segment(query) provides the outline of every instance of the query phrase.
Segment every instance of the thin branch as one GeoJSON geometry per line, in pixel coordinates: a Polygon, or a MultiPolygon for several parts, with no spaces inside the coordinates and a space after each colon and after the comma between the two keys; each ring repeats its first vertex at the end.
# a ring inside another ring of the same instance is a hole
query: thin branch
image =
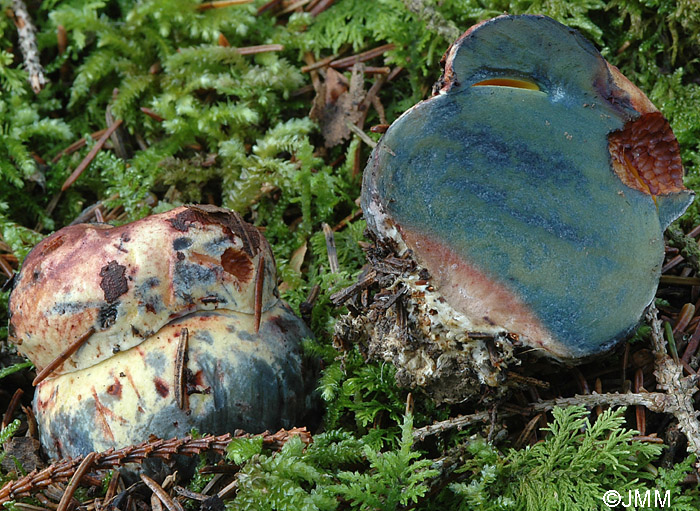
{"type": "Polygon", "coordinates": [[[66,180],[62,186],[60,191],[64,191],[74,183],[82,173],[90,164],[114,131],[122,124],[122,120],[120,118],[105,130],[105,131],[83,160],[73,172],[66,180]]]}
{"type": "Polygon", "coordinates": [[[24,64],[29,76],[29,81],[33,91],[37,94],[42,90],[46,83],[43,67],[40,62],[39,53],[36,40],[36,30],[23,0],[13,0],[14,21],[18,31],[18,37],[22,53],[24,57],[24,64]]]}
{"type": "Polygon", "coordinates": [[[425,22],[428,29],[438,34],[450,42],[456,40],[462,33],[452,21],[445,18],[432,6],[426,4],[425,0],[402,0],[408,10],[416,14],[418,18],[425,22]]]}

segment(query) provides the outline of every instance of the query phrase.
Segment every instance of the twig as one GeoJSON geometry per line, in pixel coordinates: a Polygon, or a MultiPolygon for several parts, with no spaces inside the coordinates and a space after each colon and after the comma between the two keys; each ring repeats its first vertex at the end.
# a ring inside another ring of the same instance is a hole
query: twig
{"type": "Polygon", "coordinates": [[[454,429],[461,429],[466,426],[479,422],[485,422],[490,420],[491,415],[491,411],[482,411],[474,414],[459,416],[425,426],[414,430],[413,435],[414,441],[422,441],[425,437],[442,433],[454,429]]]}
{"type": "Polygon", "coordinates": [[[449,42],[456,40],[462,33],[452,21],[446,19],[432,6],[428,5],[422,0],[402,0],[408,10],[416,14],[418,18],[425,22],[428,29],[440,35],[449,42]]]}
{"type": "Polygon", "coordinates": [[[254,290],[255,294],[254,303],[254,310],[255,332],[257,335],[260,325],[263,305],[262,303],[262,299],[264,287],[264,279],[265,267],[264,254],[261,252],[259,256],[257,269],[255,279],[255,286],[254,290]]]}
{"type": "Polygon", "coordinates": [[[309,11],[312,16],[317,16],[322,12],[329,8],[334,2],[336,0],[322,0],[311,9],[309,11]]]}
{"type": "Polygon", "coordinates": [[[355,134],[366,144],[373,149],[376,147],[377,143],[368,136],[364,131],[354,124],[348,121],[346,125],[351,132],[355,134]]]}
{"type": "Polygon", "coordinates": [[[670,285],[693,286],[700,286],[700,277],[686,277],[671,275],[662,275],[660,278],[660,284],[670,285]]]}
{"type": "Polygon", "coordinates": [[[161,116],[154,112],[154,111],[147,107],[140,107],[140,110],[145,114],[158,122],[162,122],[166,119],[161,116]]]}
{"type": "Polygon", "coordinates": [[[186,380],[185,373],[188,344],[189,336],[189,332],[187,328],[181,328],[179,337],[175,368],[175,382],[174,386],[176,402],[177,402],[180,409],[185,409],[187,404],[186,380]]]}
{"type": "Polygon", "coordinates": [[[334,68],[346,68],[351,67],[355,64],[364,62],[382,55],[386,52],[394,49],[396,45],[389,43],[361,53],[333,61],[329,65],[334,68]]]}
{"type": "Polygon", "coordinates": [[[61,191],[64,191],[74,183],[82,173],[89,165],[114,131],[122,124],[122,120],[119,119],[105,130],[105,131],[86,156],[67,179],[61,187],[61,191]]]}
{"type": "Polygon", "coordinates": [[[12,421],[12,417],[19,404],[21,398],[24,393],[23,389],[17,388],[12,397],[3,417],[2,422],[2,429],[6,428],[12,421]]]}
{"type": "Polygon", "coordinates": [[[18,37],[22,53],[24,57],[24,63],[29,76],[29,81],[33,91],[37,94],[41,91],[46,83],[43,67],[41,66],[36,39],[36,30],[32,22],[26,6],[23,0],[13,0],[14,21],[18,31],[18,37]]]}
{"type": "Polygon", "coordinates": [[[264,44],[266,45],[261,45],[235,48],[237,52],[242,55],[250,55],[268,52],[283,51],[285,46],[281,44],[264,44]]]}
{"type": "Polygon", "coordinates": [[[290,5],[282,10],[279,14],[281,15],[289,13],[301,8],[309,3],[310,3],[311,0],[296,0],[298,1],[294,2],[290,5]]]}
{"type": "Polygon", "coordinates": [[[283,1],[281,0],[270,0],[258,8],[257,13],[255,14],[260,15],[269,10],[274,8],[283,1]]]}
{"type": "Polygon", "coordinates": [[[219,0],[215,1],[205,2],[196,7],[198,11],[204,11],[208,10],[213,9],[223,8],[235,5],[241,5],[251,3],[254,1],[252,0],[219,0]]]}
{"type": "Polygon", "coordinates": [[[335,306],[339,306],[356,294],[358,292],[369,287],[376,281],[377,275],[377,270],[371,270],[360,281],[356,282],[350,286],[339,291],[330,296],[330,300],[335,306]]]}
{"type": "MultiPolygon", "coordinates": [[[[145,459],[154,458],[168,460],[177,455],[194,456],[206,451],[224,452],[229,442],[234,438],[255,438],[262,437],[264,446],[273,450],[279,450],[291,437],[299,436],[307,445],[311,440],[311,434],[304,428],[294,428],[290,430],[282,429],[273,434],[266,432],[254,435],[238,430],[233,435],[229,433],[217,436],[209,435],[196,439],[189,436],[167,440],[153,438],[146,442],[116,450],[112,449],[95,455],[93,465],[94,470],[110,469],[132,463],[142,463],[145,459]]],[[[75,472],[84,458],[80,456],[59,461],[40,471],[34,471],[19,479],[6,483],[0,490],[0,507],[6,502],[28,496],[52,484],[67,481],[75,472]]]]}
{"type": "MultiPolygon", "coordinates": [[[[65,155],[70,154],[85,146],[87,142],[86,138],[81,138],[64,149],[57,153],[51,161],[51,163],[57,163],[61,157],[65,155]]],[[[89,135],[94,140],[98,140],[104,133],[107,129],[101,129],[89,135]]]]}

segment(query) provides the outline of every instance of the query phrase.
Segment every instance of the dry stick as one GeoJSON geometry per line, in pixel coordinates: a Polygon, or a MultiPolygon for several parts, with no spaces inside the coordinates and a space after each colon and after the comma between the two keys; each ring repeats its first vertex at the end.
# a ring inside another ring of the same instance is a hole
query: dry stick
{"type": "Polygon", "coordinates": [[[179,408],[184,410],[186,407],[186,400],[187,396],[186,389],[186,382],[185,371],[187,351],[188,347],[189,333],[187,328],[181,328],[180,333],[177,351],[175,367],[175,382],[174,386],[175,392],[175,398],[179,408]]]}
{"type": "Polygon", "coordinates": [[[425,0],[402,0],[408,10],[418,15],[419,18],[425,22],[428,29],[438,34],[444,38],[449,42],[456,40],[462,33],[452,21],[445,19],[432,5],[426,5],[425,0]]]}
{"type": "Polygon", "coordinates": [[[159,115],[149,108],[145,107],[140,107],[140,110],[145,114],[152,118],[158,122],[162,122],[166,119],[159,115]]]}
{"type": "MultiPolygon", "coordinates": [[[[97,454],[93,464],[96,470],[109,469],[133,463],[142,463],[146,458],[170,459],[176,455],[194,456],[207,451],[214,451],[222,454],[230,441],[234,438],[263,438],[263,445],[270,449],[279,450],[290,438],[299,436],[305,444],[311,443],[311,434],[304,428],[294,428],[290,430],[280,430],[273,434],[266,432],[254,435],[237,430],[233,436],[229,433],[217,436],[209,435],[194,439],[190,436],[165,440],[155,438],[149,441],[116,450],[112,449],[97,454]]],[[[68,481],[84,458],[80,456],[59,461],[40,471],[36,470],[17,480],[10,481],[0,488],[0,506],[9,501],[29,496],[33,493],[52,484],[68,481]]]]}
{"type": "Polygon", "coordinates": [[[377,142],[372,139],[361,129],[356,125],[348,121],[346,125],[350,131],[356,135],[366,144],[373,149],[377,146],[377,142]]]}
{"type": "Polygon", "coordinates": [[[282,0],[270,0],[258,8],[257,13],[257,15],[260,15],[269,10],[272,9],[282,2],[282,0]]]}
{"type": "Polygon", "coordinates": [[[460,429],[466,426],[479,422],[486,422],[490,420],[491,416],[490,411],[484,411],[473,414],[460,416],[452,418],[413,430],[413,437],[415,441],[421,441],[426,437],[454,429],[460,429]]]}
{"type": "Polygon", "coordinates": [[[261,251],[258,262],[258,266],[255,279],[255,284],[254,293],[255,291],[254,310],[255,333],[258,333],[260,325],[262,312],[262,299],[264,283],[264,275],[265,271],[264,262],[264,255],[261,251]]]}
{"type": "Polygon", "coordinates": [[[305,11],[309,12],[321,1],[319,0],[311,0],[309,4],[305,7],[305,11]]]}
{"type": "Polygon", "coordinates": [[[64,191],[74,183],[82,173],[89,165],[115,130],[122,124],[122,120],[119,119],[106,129],[103,134],[83,160],[76,168],[64,183],[61,188],[61,191],[64,191]]]}
{"type": "Polygon", "coordinates": [[[217,497],[221,499],[223,499],[238,489],[238,479],[234,479],[234,480],[223,488],[217,493],[217,497]]]}
{"type": "MultiPolygon", "coordinates": [[[[65,155],[70,154],[85,146],[87,142],[86,138],[81,138],[64,149],[57,153],[51,161],[51,163],[57,163],[61,157],[65,155]]],[[[89,135],[93,140],[97,140],[105,133],[106,129],[101,129],[89,135]]]]}
{"type": "Polygon", "coordinates": [[[282,15],[295,11],[295,10],[304,6],[310,2],[312,0],[297,0],[297,1],[293,3],[287,7],[282,10],[279,14],[282,15]]]}
{"type": "Polygon", "coordinates": [[[163,511],[163,507],[162,502],[155,493],[152,493],[150,498],[151,506],[152,511],[163,511]]]}
{"type": "Polygon", "coordinates": [[[212,1],[203,3],[196,7],[198,11],[203,11],[211,9],[223,8],[235,5],[241,5],[251,3],[254,1],[252,0],[219,0],[217,1],[212,1]]]}
{"type": "Polygon", "coordinates": [[[41,91],[46,83],[44,72],[40,62],[39,53],[36,40],[36,30],[32,22],[25,4],[22,0],[13,0],[14,21],[18,31],[18,37],[22,53],[24,57],[24,63],[28,73],[31,86],[33,91],[37,94],[41,91]]]}
{"type": "MultiPolygon", "coordinates": [[[[635,415],[636,415],[637,429],[640,435],[646,435],[646,409],[642,406],[636,406],[635,415]]],[[[643,387],[644,382],[643,373],[642,369],[640,368],[635,372],[634,385],[634,392],[639,393],[643,387]]]]}
{"type": "Polygon", "coordinates": [[[105,494],[104,501],[105,503],[109,503],[115,496],[117,492],[117,489],[121,474],[119,471],[114,471],[109,483],[107,490],[105,494]]]}
{"type": "Polygon", "coordinates": [[[322,0],[311,9],[309,11],[311,15],[315,17],[328,8],[333,4],[335,0],[322,0]]]}
{"type": "Polygon", "coordinates": [[[325,67],[339,57],[335,54],[317,61],[311,64],[302,67],[301,70],[303,73],[312,71],[320,68],[325,67]]]}
{"type": "Polygon", "coordinates": [[[267,52],[284,51],[284,45],[280,44],[266,44],[264,45],[260,45],[244,47],[236,48],[237,52],[242,55],[252,55],[267,52]]]}
{"type": "Polygon", "coordinates": [[[3,429],[7,427],[10,423],[21,398],[24,392],[20,387],[14,393],[12,397],[5,413],[3,417],[2,424],[3,429]]]}
{"type": "Polygon", "coordinates": [[[330,227],[327,223],[323,222],[322,225],[326,243],[327,253],[331,273],[339,273],[339,265],[333,230],[330,227]]]}
{"type": "Polygon", "coordinates": [[[395,44],[389,43],[358,54],[347,57],[331,62],[330,66],[334,68],[347,68],[352,66],[357,63],[361,63],[372,59],[382,55],[386,52],[395,48],[395,44]]]}
{"type": "Polygon", "coordinates": [[[149,477],[144,474],[140,474],[140,478],[149,488],[168,509],[170,511],[184,511],[183,507],[176,501],[172,499],[158,483],[149,477]]]}
{"type": "Polygon", "coordinates": [[[0,269],[8,278],[12,278],[14,274],[14,271],[10,265],[5,258],[3,253],[3,255],[0,255],[0,269]]]}
{"type": "Polygon", "coordinates": [[[91,327],[88,331],[75,341],[68,346],[63,352],[39,372],[31,384],[35,386],[37,385],[46,378],[58,367],[77,351],[92,335],[95,331],[95,327],[91,327]]]}
{"type": "Polygon", "coordinates": [[[700,286],[700,277],[685,277],[669,275],[662,275],[660,278],[660,284],[673,285],[698,286],[700,286]]]}
{"type": "Polygon", "coordinates": [[[84,475],[90,470],[97,455],[95,452],[91,452],[83,459],[74,474],[61,499],[56,510],[57,511],[66,511],[68,508],[80,482],[84,475]]]}

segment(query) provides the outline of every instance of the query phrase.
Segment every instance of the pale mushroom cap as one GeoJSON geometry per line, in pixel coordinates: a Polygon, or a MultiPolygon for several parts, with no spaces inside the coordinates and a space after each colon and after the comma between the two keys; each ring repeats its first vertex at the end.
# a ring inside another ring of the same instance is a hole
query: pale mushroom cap
{"type": "Polygon", "coordinates": [[[244,222],[236,212],[210,206],[185,206],[118,227],[99,224],[80,224],[61,229],[38,244],[27,257],[10,300],[11,332],[21,353],[29,358],[40,370],[52,362],[72,343],[94,330],[85,343],[51,373],[57,375],[93,366],[117,353],[138,345],[173,320],[196,311],[224,309],[253,315],[256,307],[256,278],[262,270],[262,287],[258,294],[261,311],[268,310],[277,303],[275,262],[268,243],[254,227],[244,222]]]}

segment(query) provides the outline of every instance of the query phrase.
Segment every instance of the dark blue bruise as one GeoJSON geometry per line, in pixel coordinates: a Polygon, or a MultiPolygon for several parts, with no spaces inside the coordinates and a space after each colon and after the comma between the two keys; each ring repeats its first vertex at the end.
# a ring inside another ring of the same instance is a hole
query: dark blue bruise
{"type": "Polygon", "coordinates": [[[192,239],[188,237],[178,237],[173,242],[173,249],[176,251],[181,251],[191,247],[193,243],[192,239]]]}

